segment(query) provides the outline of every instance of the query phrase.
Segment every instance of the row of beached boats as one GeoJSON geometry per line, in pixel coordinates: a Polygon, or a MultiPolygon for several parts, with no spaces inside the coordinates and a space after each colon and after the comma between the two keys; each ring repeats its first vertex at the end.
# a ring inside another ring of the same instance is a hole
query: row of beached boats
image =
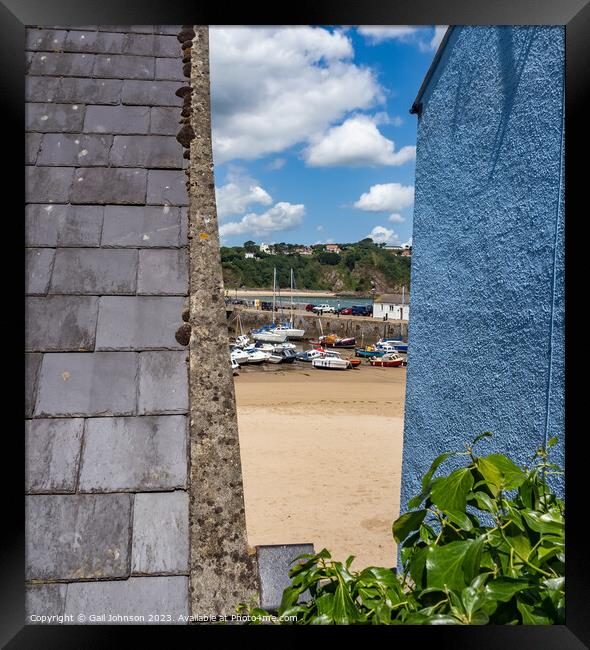
{"type": "Polygon", "coordinates": [[[341,353],[335,349],[337,341],[330,335],[311,342],[313,347],[305,351],[297,352],[295,344],[285,341],[281,343],[274,343],[258,341],[251,341],[247,335],[242,334],[236,338],[235,343],[230,346],[230,354],[232,366],[235,373],[241,365],[257,365],[265,363],[279,364],[283,363],[290,364],[296,361],[311,363],[312,367],[319,369],[342,370],[355,368],[359,366],[363,357],[367,359],[370,365],[378,367],[398,367],[406,364],[405,358],[401,356],[394,346],[398,344],[402,347],[406,345],[402,341],[381,339],[376,346],[369,346],[355,349],[355,358],[349,359],[342,358],[341,353]]]}

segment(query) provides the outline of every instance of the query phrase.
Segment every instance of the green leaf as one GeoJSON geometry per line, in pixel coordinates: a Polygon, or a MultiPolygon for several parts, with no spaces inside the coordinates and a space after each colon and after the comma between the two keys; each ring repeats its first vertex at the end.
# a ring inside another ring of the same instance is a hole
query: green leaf
{"type": "Polygon", "coordinates": [[[394,539],[397,543],[401,543],[411,533],[415,531],[419,528],[423,521],[428,510],[420,510],[406,513],[400,517],[393,523],[392,530],[394,539]]]}
{"type": "Polygon", "coordinates": [[[444,588],[445,584],[450,589],[460,590],[466,586],[462,566],[470,541],[455,541],[439,547],[429,547],[426,553],[426,561],[427,583],[428,587],[437,587],[444,588]]]}
{"type": "Polygon", "coordinates": [[[443,477],[436,479],[433,483],[431,491],[431,500],[440,510],[445,511],[463,512],[466,507],[467,495],[470,491],[473,484],[473,477],[469,468],[463,468],[454,471],[447,477],[443,477]]]}
{"type": "Polygon", "coordinates": [[[493,454],[486,457],[477,459],[476,464],[479,471],[486,480],[492,487],[490,488],[495,495],[500,490],[509,490],[519,488],[526,479],[525,473],[510,460],[505,456],[501,454],[493,454]]]}
{"type": "Polygon", "coordinates": [[[315,604],[316,604],[317,614],[320,616],[328,616],[331,620],[333,616],[334,600],[334,594],[330,593],[324,593],[316,599],[315,604]]]}
{"type": "Polygon", "coordinates": [[[484,438],[493,436],[493,432],[486,431],[479,435],[472,441],[471,446],[472,447],[484,438]]]}
{"type": "Polygon", "coordinates": [[[466,582],[471,583],[477,576],[481,567],[481,559],[485,538],[485,534],[475,539],[469,540],[469,544],[466,549],[462,566],[466,582]]]}
{"type": "Polygon", "coordinates": [[[349,569],[351,565],[355,558],[355,557],[353,554],[346,559],[345,564],[346,569],[349,569]]]}
{"type": "Polygon", "coordinates": [[[558,439],[557,437],[553,437],[551,438],[550,438],[547,444],[547,449],[549,449],[555,445],[558,441],[558,439]]]}
{"type": "Polygon", "coordinates": [[[463,512],[446,510],[445,513],[451,522],[457,525],[462,529],[466,531],[470,531],[473,529],[473,525],[467,514],[463,512]]]}
{"type": "Polygon", "coordinates": [[[529,588],[531,583],[527,580],[523,579],[514,579],[507,577],[489,581],[485,588],[485,594],[488,599],[497,600],[503,602],[508,602],[514,595],[523,590],[529,588]]]}
{"type": "Polygon", "coordinates": [[[462,604],[466,614],[470,621],[471,621],[475,612],[481,608],[485,601],[485,597],[483,593],[469,586],[462,590],[461,597],[462,604]]]}
{"type": "Polygon", "coordinates": [[[313,625],[327,625],[332,624],[332,620],[329,616],[325,615],[320,615],[322,616],[317,616],[312,618],[309,622],[313,625]]]}
{"type": "Polygon", "coordinates": [[[522,514],[528,526],[535,532],[553,534],[563,534],[564,530],[564,522],[562,516],[549,513],[542,514],[533,510],[523,510],[522,514]]]}
{"type": "Polygon", "coordinates": [[[440,614],[435,614],[430,616],[429,616],[425,622],[425,624],[430,625],[457,625],[461,624],[461,621],[454,617],[448,615],[440,614]]]}
{"type": "Polygon", "coordinates": [[[490,496],[484,492],[480,491],[473,492],[473,497],[476,502],[478,509],[486,511],[496,514],[498,510],[497,506],[490,496]]]}
{"type": "Polygon", "coordinates": [[[517,607],[522,616],[522,623],[526,625],[546,625],[554,622],[549,617],[540,615],[533,607],[518,600],[517,607]]]}
{"type": "Polygon", "coordinates": [[[353,623],[359,619],[359,613],[352,598],[350,593],[342,581],[339,583],[334,594],[332,614],[335,623],[344,625],[353,623]]]}
{"type": "Polygon", "coordinates": [[[429,469],[423,477],[421,482],[422,490],[426,490],[429,483],[431,479],[435,472],[441,464],[443,462],[448,458],[458,454],[458,452],[445,452],[441,454],[434,460],[429,469]]]}

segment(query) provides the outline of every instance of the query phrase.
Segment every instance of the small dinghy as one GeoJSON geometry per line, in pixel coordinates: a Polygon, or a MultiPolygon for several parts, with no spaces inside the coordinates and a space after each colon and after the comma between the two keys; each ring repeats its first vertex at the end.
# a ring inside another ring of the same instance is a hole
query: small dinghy
{"type": "Polygon", "coordinates": [[[383,367],[398,367],[403,365],[403,359],[395,352],[390,352],[385,354],[379,358],[374,358],[369,361],[372,366],[383,367]]]}
{"type": "Polygon", "coordinates": [[[320,345],[327,347],[336,348],[353,349],[356,345],[356,339],[353,337],[346,338],[342,338],[334,334],[329,334],[331,335],[321,336],[318,340],[320,345]]]}
{"type": "Polygon", "coordinates": [[[408,344],[403,342],[402,340],[394,339],[381,338],[376,345],[377,349],[385,352],[389,352],[394,351],[407,353],[408,349],[408,344]]]}
{"type": "Polygon", "coordinates": [[[297,353],[296,357],[298,361],[306,362],[310,362],[314,359],[323,357],[323,353],[319,350],[315,349],[311,349],[306,351],[297,353]]]}
{"type": "Polygon", "coordinates": [[[293,363],[296,358],[296,354],[290,349],[276,349],[268,358],[268,363],[293,363]]]}
{"type": "Polygon", "coordinates": [[[383,350],[379,350],[374,346],[369,345],[364,348],[355,348],[355,356],[363,358],[368,358],[381,357],[385,353],[383,350]]]}

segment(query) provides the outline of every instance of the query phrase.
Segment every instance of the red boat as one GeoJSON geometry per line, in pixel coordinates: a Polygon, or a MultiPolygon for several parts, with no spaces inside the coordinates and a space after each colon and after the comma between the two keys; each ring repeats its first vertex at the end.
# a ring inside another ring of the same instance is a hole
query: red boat
{"type": "Polygon", "coordinates": [[[383,367],[397,367],[402,366],[403,360],[397,353],[394,352],[390,353],[385,353],[382,357],[369,359],[372,366],[383,367]]]}

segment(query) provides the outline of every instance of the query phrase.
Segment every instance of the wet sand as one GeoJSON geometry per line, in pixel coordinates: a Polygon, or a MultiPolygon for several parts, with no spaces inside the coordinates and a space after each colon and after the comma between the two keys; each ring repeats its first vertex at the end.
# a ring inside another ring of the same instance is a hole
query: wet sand
{"type": "Polygon", "coordinates": [[[335,558],[344,561],[350,554],[357,557],[352,567],[361,568],[368,565],[395,566],[395,546],[391,533],[391,523],[398,516],[403,434],[403,408],[405,393],[405,368],[374,368],[364,363],[359,370],[339,371],[316,370],[311,365],[296,363],[296,367],[282,370],[277,366],[271,369],[249,368],[235,378],[249,545],[312,542],[317,550],[328,547],[335,558]]]}

